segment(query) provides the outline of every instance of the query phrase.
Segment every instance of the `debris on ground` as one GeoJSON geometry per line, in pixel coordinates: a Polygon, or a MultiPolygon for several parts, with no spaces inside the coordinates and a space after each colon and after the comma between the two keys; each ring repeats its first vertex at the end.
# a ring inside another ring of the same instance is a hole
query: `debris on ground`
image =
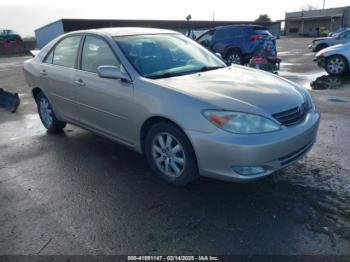
{"type": "Polygon", "coordinates": [[[0,89],[0,106],[3,107],[13,113],[16,112],[17,109],[20,103],[20,99],[18,95],[18,93],[13,93],[15,94],[6,91],[1,88],[0,89]]]}

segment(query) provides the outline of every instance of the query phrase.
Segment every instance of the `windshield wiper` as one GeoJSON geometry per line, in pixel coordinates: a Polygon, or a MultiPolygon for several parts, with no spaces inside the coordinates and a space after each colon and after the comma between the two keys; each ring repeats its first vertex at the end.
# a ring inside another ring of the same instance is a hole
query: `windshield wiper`
{"type": "Polygon", "coordinates": [[[198,71],[196,72],[202,72],[214,70],[223,68],[226,66],[204,66],[198,71]]]}
{"type": "Polygon", "coordinates": [[[223,68],[226,66],[203,66],[200,70],[192,71],[183,72],[179,73],[180,72],[174,73],[168,72],[163,74],[150,76],[145,76],[152,79],[168,78],[176,76],[186,75],[187,74],[192,74],[200,72],[203,72],[223,68]]]}
{"type": "Polygon", "coordinates": [[[148,78],[154,79],[167,78],[177,76],[183,75],[179,73],[172,73],[168,72],[163,74],[158,75],[148,76],[148,78]]]}

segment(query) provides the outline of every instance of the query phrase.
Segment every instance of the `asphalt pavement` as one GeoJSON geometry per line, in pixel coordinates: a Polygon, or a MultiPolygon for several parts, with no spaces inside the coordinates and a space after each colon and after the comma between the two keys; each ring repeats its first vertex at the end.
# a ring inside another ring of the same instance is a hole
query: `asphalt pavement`
{"type": "Polygon", "coordinates": [[[307,157],[292,166],[265,179],[250,184],[236,184],[202,178],[186,188],[172,187],[158,180],[152,173],[141,155],[88,131],[69,125],[61,135],[47,134],[39,119],[34,102],[26,85],[22,71],[22,63],[27,57],[0,58],[0,89],[19,93],[21,100],[17,113],[13,114],[0,108],[0,254],[64,254],[68,255],[87,254],[101,255],[120,254],[235,254],[248,255],[265,254],[350,255],[350,81],[347,77],[337,78],[321,77],[326,74],[312,62],[313,54],[306,48],[311,39],[299,38],[281,38],[278,42],[280,56],[283,60],[280,75],[303,85],[309,89],[316,104],[322,110],[322,119],[317,143],[307,157]]]}

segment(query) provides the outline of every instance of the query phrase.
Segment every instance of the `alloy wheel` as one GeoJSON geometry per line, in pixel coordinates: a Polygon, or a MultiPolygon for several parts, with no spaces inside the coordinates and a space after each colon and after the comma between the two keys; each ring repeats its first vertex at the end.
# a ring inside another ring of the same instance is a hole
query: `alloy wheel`
{"type": "Polygon", "coordinates": [[[53,117],[52,110],[48,101],[46,98],[42,97],[40,100],[39,104],[40,114],[42,118],[42,119],[46,125],[47,126],[49,127],[50,126],[53,124],[53,117]]]}
{"type": "Polygon", "coordinates": [[[345,64],[344,60],[338,57],[334,57],[330,59],[327,64],[327,69],[333,74],[341,74],[344,70],[346,65],[345,64]]]}
{"type": "Polygon", "coordinates": [[[168,133],[160,133],[154,137],[152,144],[152,156],[154,161],[161,172],[167,176],[172,178],[180,176],[184,171],[186,162],[184,150],[183,146],[181,144],[175,137],[168,133]]]}
{"type": "Polygon", "coordinates": [[[237,53],[231,53],[233,54],[229,55],[228,60],[227,58],[228,62],[229,62],[233,64],[241,64],[241,58],[239,54],[237,53]]]}

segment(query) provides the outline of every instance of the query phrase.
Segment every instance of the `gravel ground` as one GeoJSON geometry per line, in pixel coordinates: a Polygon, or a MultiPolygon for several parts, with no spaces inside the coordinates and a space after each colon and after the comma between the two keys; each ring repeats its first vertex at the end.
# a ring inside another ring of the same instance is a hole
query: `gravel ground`
{"type": "Polygon", "coordinates": [[[296,38],[283,38],[278,41],[280,55],[283,60],[280,75],[297,82],[309,88],[316,104],[322,110],[322,119],[317,143],[307,157],[286,169],[266,179],[248,184],[234,184],[203,178],[187,188],[175,188],[158,181],[151,173],[143,157],[125,148],[77,127],[68,125],[64,134],[56,136],[47,134],[39,121],[33,101],[25,84],[21,64],[27,57],[0,58],[0,88],[19,93],[23,102],[15,115],[0,108],[0,254],[203,254],[282,254],[317,255],[350,255],[350,140],[348,135],[350,128],[350,82],[346,77],[334,79],[320,77],[326,74],[312,62],[313,54],[306,49],[310,39],[296,38]],[[317,80],[322,83],[311,88],[310,83],[317,80]]]}

